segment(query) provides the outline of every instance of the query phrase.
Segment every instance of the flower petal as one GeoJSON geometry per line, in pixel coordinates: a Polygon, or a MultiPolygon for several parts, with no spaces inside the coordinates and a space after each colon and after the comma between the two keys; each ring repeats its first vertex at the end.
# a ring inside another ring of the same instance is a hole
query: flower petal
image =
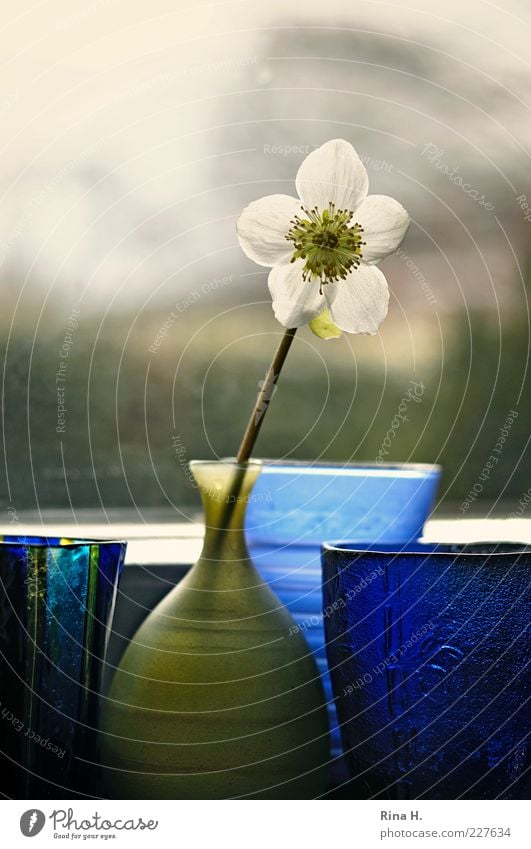
{"type": "Polygon", "coordinates": [[[335,139],[324,144],[308,155],[299,168],[296,179],[297,191],[306,209],[316,206],[320,210],[327,209],[330,201],[339,209],[355,210],[367,195],[369,182],[366,169],[351,144],[341,139],[335,139]]]}
{"type": "Polygon", "coordinates": [[[302,326],[317,316],[326,307],[325,296],[319,294],[319,281],[303,281],[302,274],[304,263],[301,259],[293,263],[280,264],[272,268],[268,278],[268,285],[273,301],[273,308],[275,316],[282,325],[289,328],[302,326]]]}
{"type": "Polygon", "coordinates": [[[362,264],[356,270],[351,272],[347,278],[336,283],[330,283],[325,286],[325,294],[332,318],[339,328],[350,333],[375,334],[387,314],[389,298],[389,292],[386,280],[383,274],[377,267],[362,264]]]}
{"type": "Polygon", "coordinates": [[[370,195],[364,200],[356,211],[355,221],[363,227],[363,240],[367,243],[363,248],[363,262],[370,263],[377,263],[397,249],[404,237],[409,225],[409,215],[399,202],[390,197],[379,195],[370,195]]]}
{"type": "Polygon", "coordinates": [[[240,244],[245,254],[257,264],[265,266],[272,266],[278,263],[289,260],[294,250],[294,245],[286,240],[286,236],[291,227],[291,220],[296,214],[301,212],[301,202],[297,199],[283,194],[277,194],[264,197],[251,203],[244,209],[237,222],[237,233],[240,244]]]}

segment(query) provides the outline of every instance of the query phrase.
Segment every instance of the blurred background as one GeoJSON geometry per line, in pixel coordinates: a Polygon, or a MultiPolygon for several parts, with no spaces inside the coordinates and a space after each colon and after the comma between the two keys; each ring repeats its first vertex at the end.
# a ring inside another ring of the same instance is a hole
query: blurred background
{"type": "Polygon", "coordinates": [[[189,459],[233,455],[282,329],[273,318],[264,269],[247,260],[236,243],[235,220],[247,202],[273,192],[293,194],[295,172],[306,154],[329,138],[344,137],[356,147],[370,175],[370,192],[396,196],[409,211],[413,223],[401,250],[383,265],[391,290],[390,312],[378,335],[323,342],[304,329],[298,334],[255,453],[261,457],[376,461],[401,403],[415,384],[419,400],[408,402],[407,417],[393,433],[385,460],[437,462],[444,466],[441,509],[461,514],[525,511],[529,500],[530,381],[528,376],[531,233],[531,97],[529,51],[531,11],[526,0],[508,0],[503,7],[479,0],[412,0],[408,3],[351,0],[201,2],[185,0],[46,0],[38,4],[6,0],[0,36],[1,59],[0,252],[3,459],[0,465],[0,505],[6,522],[29,511],[97,509],[111,516],[116,509],[132,509],[140,517],[189,515],[199,506],[185,466],[189,459]]]}

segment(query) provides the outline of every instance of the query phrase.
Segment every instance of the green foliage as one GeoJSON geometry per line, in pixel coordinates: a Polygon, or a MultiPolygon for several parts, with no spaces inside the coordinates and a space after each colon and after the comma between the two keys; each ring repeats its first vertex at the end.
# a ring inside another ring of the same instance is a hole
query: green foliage
{"type": "MultiPolygon", "coordinates": [[[[65,432],[57,432],[56,376],[64,330],[59,318],[32,343],[29,332],[15,332],[4,352],[5,384],[3,416],[7,475],[0,480],[0,505],[26,509],[61,507],[167,507],[198,503],[185,466],[188,459],[234,455],[278,337],[278,327],[266,311],[239,323],[230,318],[209,323],[210,317],[198,309],[181,317],[155,354],[148,350],[164,318],[155,314],[136,321],[109,319],[101,327],[99,318],[82,316],[69,356],[65,386],[65,432]]],[[[340,460],[440,462],[445,469],[442,494],[446,503],[459,504],[478,480],[512,409],[518,412],[495,465],[483,478],[480,499],[517,501],[529,485],[527,468],[530,410],[529,378],[527,373],[528,327],[526,318],[509,317],[501,328],[487,316],[475,314],[470,325],[463,319],[450,319],[444,327],[445,353],[418,359],[416,371],[398,354],[393,369],[378,354],[377,343],[365,337],[334,343],[322,343],[305,330],[299,334],[282,376],[255,452],[257,456],[340,460]],[[423,386],[415,400],[411,381],[423,386]]]]}

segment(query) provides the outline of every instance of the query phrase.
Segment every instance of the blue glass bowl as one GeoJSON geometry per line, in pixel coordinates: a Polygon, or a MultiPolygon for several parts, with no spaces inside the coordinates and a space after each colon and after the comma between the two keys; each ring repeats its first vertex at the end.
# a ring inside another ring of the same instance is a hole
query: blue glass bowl
{"type": "Polygon", "coordinates": [[[498,543],[454,545],[419,542],[405,546],[365,546],[350,542],[323,546],[323,590],[328,659],[350,778],[349,798],[410,799],[466,799],[529,798],[530,734],[529,687],[529,618],[531,547],[498,543]]]}
{"type": "Polygon", "coordinates": [[[119,577],[123,566],[126,548],[125,542],[80,540],[27,536],[0,536],[0,792],[10,798],[63,798],[95,792],[91,783],[95,773],[98,711],[103,669],[119,577]]]}
{"type": "Polygon", "coordinates": [[[284,604],[288,607],[315,654],[329,703],[332,754],[338,756],[341,745],[327,665],[323,624],[320,555],[321,545],[326,539],[343,538],[400,543],[419,537],[433,505],[441,473],[439,466],[419,464],[332,464],[264,461],[262,472],[252,492],[247,511],[246,534],[253,561],[284,604]]]}

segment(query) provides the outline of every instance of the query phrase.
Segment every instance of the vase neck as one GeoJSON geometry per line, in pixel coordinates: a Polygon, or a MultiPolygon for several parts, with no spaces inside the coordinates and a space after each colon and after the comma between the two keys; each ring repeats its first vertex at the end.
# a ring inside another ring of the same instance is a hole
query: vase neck
{"type": "Polygon", "coordinates": [[[200,492],[204,509],[205,535],[201,559],[224,562],[231,560],[247,560],[249,556],[244,536],[245,514],[253,486],[260,472],[261,465],[256,462],[241,464],[229,462],[193,462],[189,465],[200,492]]]}

